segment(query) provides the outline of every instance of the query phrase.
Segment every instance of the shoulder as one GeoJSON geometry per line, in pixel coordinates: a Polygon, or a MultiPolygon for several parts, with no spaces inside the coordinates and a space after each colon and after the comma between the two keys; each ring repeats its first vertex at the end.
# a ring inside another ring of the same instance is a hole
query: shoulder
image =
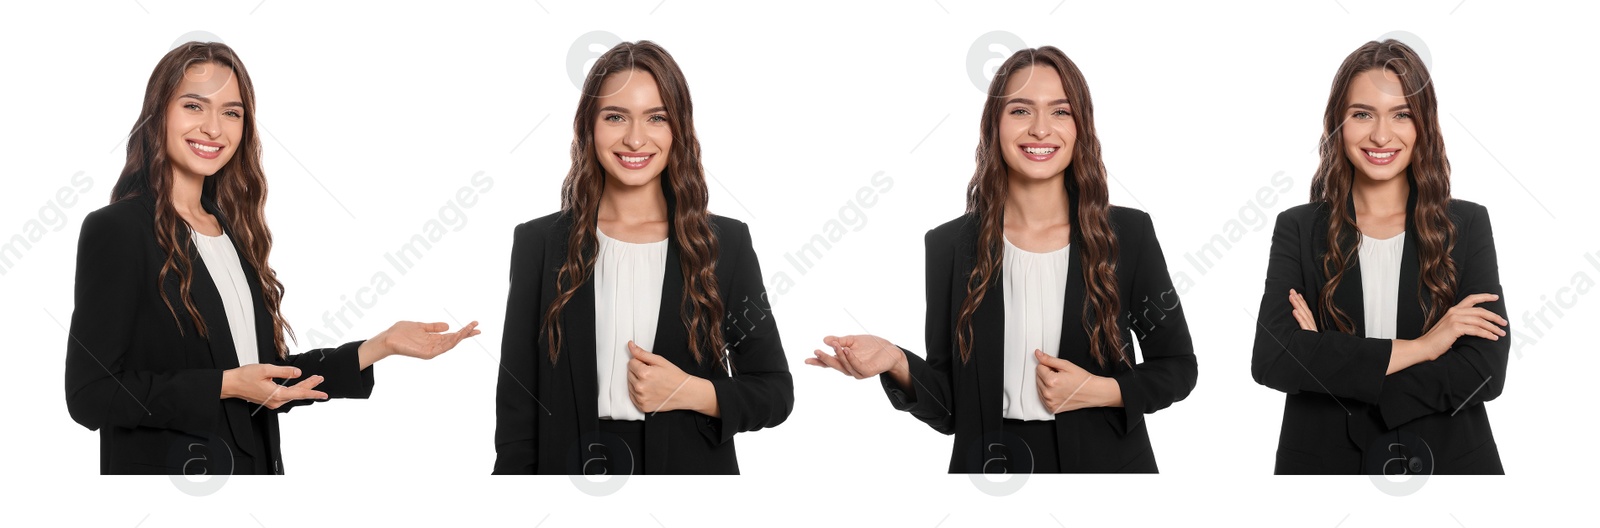
{"type": "Polygon", "coordinates": [[[732,244],[738,244],[747,246],[751,244],[749,227],[746,223],[736,219],[713,214],[710,214],[708,220],[712,231],[717,237],[719,244],[725,245],[732,244]]]}
{"type": "Polygon", "coordinates": [[[964,237],[972,237],[977,233],[978,225],[978,218],[976,214],[968,213],[955,218],[929,230],[926,235],[926,241],[931,245],[937,243],[943,245],[949,245],[964,237]]]}
{"type": "Polygon", "coordinates": [[[1279,213],[1276,220],[1278,229],[1288,228],[1299,229],[1308,229],[1318,225],[1326,226],[1329,213],[1326,202],[1314,201],[1291,207],[1279,213]]]}
{"type": "Polygon", "coordinates": [[[1488,217],[1488,212],[1486,207],[1480,204],[1470,201],[1452,198],[1449,204],[1449,213],[1453,221],[1459,225],[1464,224],[1469,224],[1478,219],[1488,217]]]}
{"type": "Polygon", "coordinates": [[[138,233],[146,233],[153,239],[154,212],[153,199],[141,196],[119,200],[89,213],[83,222],[82,233],[86,235],[101,234],[134,235],[138,233]]]}
{"type": "Polygon", "coordinates": [[[567,216],[562,210],[545,216],[530,220],[515,227],[515,241],[520,244],[525,242],[542,244],[548,237],[557,232],[565,232],[568,223],[567,216]]]}
{"type": "Polygon", "coordinates": [[[1458,231],[1457,236],[1469,240],[1478,239],[1492,236],[1492,229],[1489,218],[1489,214],[1486,207],[1477,203],[1465,200],[1452,199],[1448,208],[1448,215],[1458,231]]]}
{"type": "Polygon", "coordinates": [[[1149,214],[1142,210],[1129,207],[1111,205],[1108,215],[1109,222],[1119,238],[1146,238],[1152,236],[1153,230],[1153,223],[1149,214]]]}

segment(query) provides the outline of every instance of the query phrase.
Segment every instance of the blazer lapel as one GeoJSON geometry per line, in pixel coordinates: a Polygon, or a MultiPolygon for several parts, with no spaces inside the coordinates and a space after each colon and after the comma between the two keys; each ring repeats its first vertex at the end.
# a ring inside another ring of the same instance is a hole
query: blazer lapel
{"type": "MultiPolygon", "coordinates": [[[[222,300],[208,267],[191,240],[186,240],[186,246],[192,266],[190,297],[205,322],[208,334],[204,340],[210,350],[215,367],[224,370],[236,368],[240,366],[230,327],[222,300]]],[[[257,404],[245,402],[246,406],[224,404],[223,411],[238,448],[242,451],[253,456],[262,455],[256,443],[253,428],[249,425],[250,416],[242,407],[256,408],[257,404]]],[[[180,224],[184,237],[192,237],[193,233],[187,227],[180,224]]]]}
{"type": "MultiPolygon", "coordinates": [[[[707,371],[690,354],[687,347],[688,335],[681,318],[681,305],[684,287],[679,258],[679,248],[674,236],[674,229],[669,223],[667,250],[663,272],[663,283],[652,353],[664,357],[691,375],[705,375],[707,371]]],[[[641,409],[645,414],[645,446],[646,474],[660,474],[675,472],[669,467],[671,447],[670,441],[673,437],[670,420],[684,419],[679,413],[657,416],[648,409],[641,409]]],[[[721,331],[720,320],[712,322],[711,328],[715,331],[721,331]]],[[[709,360],[712,351],[705,350],[701,352],[709,360]]],[[[698,415],[688,419],[700,419],[698,415]]]]}
{"type": "Polygon", "coordinates": [[[1408,204],[1401,262],[1399,273],[1396,315],[1396,339],[1414,339],[1422,336],[1424,323],[1419,276],[1419,263],[1417,243],[1418,236],[1414,224],[1416,197],[1416,190],[1414,182],[1408,197],[1408,204]]]}
{"type": "MultiPolygon", "coordinates": [[[[563,309],[560,325],[562,329],[562,348],[558,355],[568,367],[572,386],[577,430],[581,434],[598,430],[598,410],[597,365],[595,357],[595,292],[592,277],[573,279],[583,281],[563,309]]],[[[568,229],[558,229],[550,239],[561,247],[559,251],[547,251],[546,269],[557,274],[569,250],[583,251],[583,248],[566,248],[567,233],[573,228],[569,221],[564,223],[568,229]]]]}

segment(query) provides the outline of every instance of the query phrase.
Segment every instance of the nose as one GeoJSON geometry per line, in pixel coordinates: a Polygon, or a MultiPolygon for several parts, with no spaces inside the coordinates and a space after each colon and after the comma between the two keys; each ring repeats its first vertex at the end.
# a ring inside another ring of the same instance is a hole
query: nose
{"type": "Polygon", "coordinates": [[[1392,126],[1387,119],[1376,119],[1376,123],[1370,132],[1369,137],[1373,143],[1380,147],[1384,146],[1392,137],[1392,126]]]}
{"type": "Polygon", "coordinates": [[[630,122],[627,128],[627,132],[622,139],[624,145],[633,150],[637,151],[644,146],[647,141],[643,130],[642,129],[643,123],[639,120],[635,120],[630,122]]]}
{"type": "Polygon", "coordinates": [[[1051,131],[1049,125],[1046,120],[1047,116],[1041,113],[1036,115],[1031,124],[1029,132],[1032,137],[1042,139],[1050,135],[1051,131]]]}
{"type": "Polygon", "coordinates": [[[220,122],[221,121],[220,112],[213,110],[208,110],[205,118],[200,125],[201,132],[213,139],[217,138],[221,135],[220,122]]]}

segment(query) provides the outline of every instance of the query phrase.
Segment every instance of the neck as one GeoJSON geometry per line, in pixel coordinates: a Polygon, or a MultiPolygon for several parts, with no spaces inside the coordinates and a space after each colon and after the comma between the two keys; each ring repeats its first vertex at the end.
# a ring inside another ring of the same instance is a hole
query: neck
{"type": "Polygon", "coordinates": [[[1377,181],[1358,174],[1352,185],[1352,200],[1357,214],[1388,215],[1405,213],[1410,191],[1408,181],[1403,175],[1384,181],[1377,181]]]}
{"type": "Polygon", "coordinates": [[[203,214],[204,210],[201,201],[204,183],[206,177],[175,169],[172,173],[172,185],[169,195],[170,202],[178,212],[186,214],[203,214]]]}
{"type": "Polygon", "coordinates": [[[1065,175],[1061,174],[1051,178],[1041,180],[1018,177],[1008,178],[1005,212],[1006,223],[1025,227],[1045,227],[1069,224],[1069,197],[1064,184],[1065,175]]]}
{"type": "Polygon", "coordinates": [[[657,179],[640,186],[626,186],[608,177],[606,184],[599,201],[598,216],[600,220],[620,222],[626,224],[639,224],[667,221],[667,206],[664,194],[657,179]]]}

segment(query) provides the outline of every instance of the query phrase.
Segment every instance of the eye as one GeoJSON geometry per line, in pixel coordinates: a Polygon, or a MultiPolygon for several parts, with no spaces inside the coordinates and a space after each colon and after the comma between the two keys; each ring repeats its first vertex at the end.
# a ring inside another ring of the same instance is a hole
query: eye
{"type": "Polygon", "coordinates": [[[1413,115],[1409,112],[1401,112],[1396,114],[1396,119],[1410,119],[1413,115]]]}
{"type": "Polygon", "coordinates": [[[1064,108],[1057,108],[1053,113],[1053,115],[1058,116],[1070,116],[1072,115],[1070,111],[1064,108]]]}
{"type": "Polygon", "coordinates": [[[1028,115],[1029,113],[1027,109],[1022,107],[1016,107],[1008,112],[1011,115],[1015,115],[1019,116],[1028,115]]]}
{"type": "Polygon", "coordinates": [[[194,111],[198,111],[201,110],[200,104],[192,102],[187,102],[189,103],[184,103],[183,108],[194,111]]]}
{"type": "Polygon", "coordinates": [[[602,119],[603,121],[612,122],[621,122],[625,119],[619,114],[612,113],[612,114],[603,115],[602,119]]]}
{"type": "Polygon", "coordinates": [[[1371,117],[1371,113],[1364,111],[1357,111],[1351,115],[1351,118],[1358,119],[1367,119],[1371,117]]]}
{"type": "Polygon", "coordinates": [[[242,112],[235,109],[231,109],[224,112],[224,115],[236,119],[242,118],[242,112]]]}
{"type": "Polygon", "coordinates": [[[668,121],[664,114],[654,114],[649,117],[650,122],[655,123],[667,123],[668,121]]]}

